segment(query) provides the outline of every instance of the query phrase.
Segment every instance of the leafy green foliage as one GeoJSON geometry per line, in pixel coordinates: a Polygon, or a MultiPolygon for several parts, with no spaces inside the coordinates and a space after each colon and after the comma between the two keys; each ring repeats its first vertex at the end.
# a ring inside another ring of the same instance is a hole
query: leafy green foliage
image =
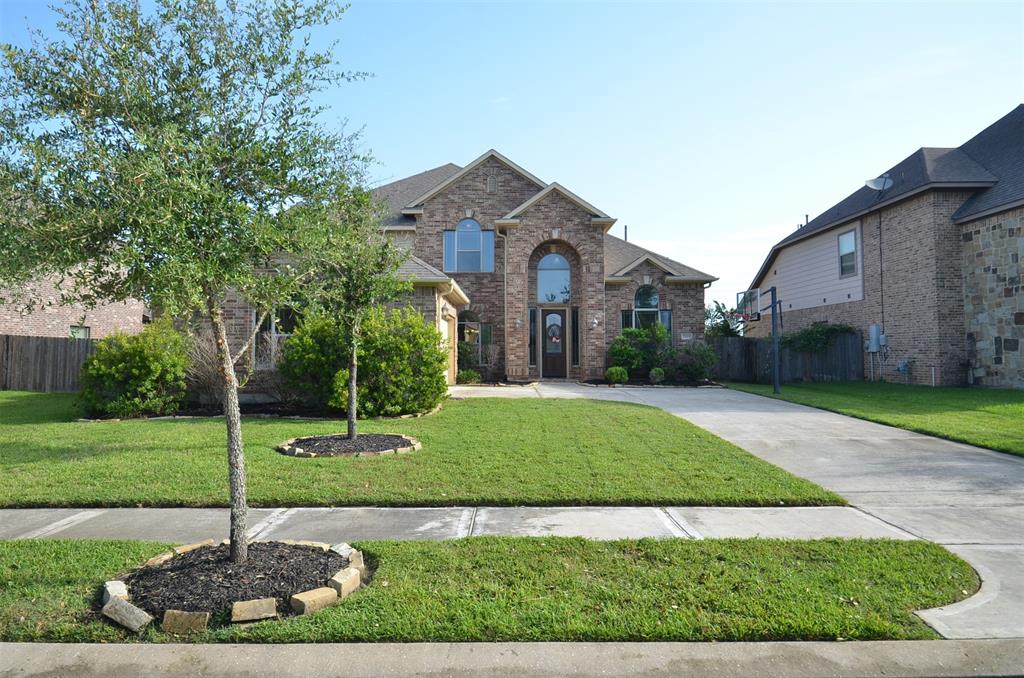
{"type": "MultiPolygon", "coordinates": [[[[978,589],[979,580],[969,564],[937,545],[923,541],[870,540],[658,539],[607,541],[551,537],[480,537],[442,541],[364,541],[356,544],[375,570],[374,583],[345,601],[314,614],[265,623],[232,626],[215,619],[209,631],[189,639],[195,642],[307,642],[624,641],[746,641],[937,638],[937,634],[911,611],[960,601],[978,589]]],[[[122,642],[136,638],[89,612],[100,582],[170,547],[150,542],[50,540],[0,541],[0,566],[8,585],[0,589],[0,641],[122,642]]],[[[156,642],[180,642],[179,638],[159,631],[154,623],[140,639],[156,642]]]]}
{"type": "Polygon", "coordinates": [[[481,376],[478,371],[471,369],[460,369],[457,374],[456,380],[458,384],[476,384],[481,382],[481,376]]]}
{"type": "MultiPolygon", "coordinates": [[[[365,317],[361,347],[361,377],[358,383],[358,415],[362,417],[387,416],[425,412],[436,406],[447,395],[446,370],[448,357],[440,332],[413,308],[386,311],[377,307],[365,317]]],[[[348,372],[345,368],[335,375],[334,395],[328,404],[339,409],[348,410],[348,372]]]]}
{"type": "Polygon", "coordinates": [[[348,345],[341,325],[335,320],[319,314],[307,314],[285,342],[277,366],[282,378],[289,389],[298,394],[303,401],[314,406],[325,407],[335,394],[335,374],[347,367],[349,356],[348,345]]]}
{"type": "MultiPolygon", "coordinates": [[[[371,310],[362,323],[360,378],[358,385],[358,415],[363,416],[388,416],[427,411],[439,403],[447,392],[445,373],[448,357],[439,332],[412,308],[388,311],[377,307],[371,310]]],[[[306,318],[284,344],[278,367],[289,389],[302,394],[308,404],[347,412],[350,347],[346,330],[338,320],[318,314],[306,318]]]]}
{"type": "Polygon", "coordinates": [[[664,369],[660,367],[655,367],[650,370],[648,377],[649,381],[653,384],[659,384],[665,380],[666,375],[664,369]]]}
{"type": "Polygon", "coordinates": [[[710,337],[719,336],[734,337],[742,335],[743,321],[736,314],[735,310],[728,309],[722,302],[714,301],[712,305],[705,308],[705,335],[710,337]]]}
{"type": "Polygon", "coordinates": [[[668,372],[674,381],[684,383],[693,383],[709,379],[713,367],[718,363],[718,357],[713,347],[702,342],[693,342],[682,346],[672,348],[668,353],[666,360],[668,372]]]}
{"type": "Polygon", "coordinates": [[[479,373],[481,369],[479,345],[473,342],[465,341],[460,341],[457,346],[458,368],[460,372],[464,370],[475,371],[479,373]]]}
{"type": "Polygon", "coordinates": [[[626,368],[619,366],[613,366],[606,368],[605,377],[608,382],[612,384],[619,384],[626,383],[629,378],[629,374],[626,368]]]}
{"type": "Polygon", "coordinates": [[[838,336],[856,332],[856,328],[843,324],[833,324],[825,322],[816,322],[801,330],[783,335],[780,340],[781,346],[802,353],[821,353],[830,347],[838,336]]]}
{"type": "Polygon", "coordinates": [[[609,362],[611,366],[623,367],[630,373],[647,373],[652,368],[662,364],[665,352],[671,343],[667,328],[658,323],[646,328],[625,328],[620,335],[614,339],[608,350],[609,362]]]}
{"type": "Polygon", "coordinates": [[[175,329],[169,320],[164,319],[147,326],[137,335],[117,333],[98,342],[95,351],[83,363],[81,376],[82,386],[80,400],[89,415],[93,416],[127,418],[148,415],[161,415],[173,413],[180,407],[186,392],[185,378],[189,360],[189,339],[175,329]]]}

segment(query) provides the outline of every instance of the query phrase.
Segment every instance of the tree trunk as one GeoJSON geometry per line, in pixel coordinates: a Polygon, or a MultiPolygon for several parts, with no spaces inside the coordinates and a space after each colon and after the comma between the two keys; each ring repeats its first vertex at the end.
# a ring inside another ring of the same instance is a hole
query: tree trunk
{"type": "Polygon", "coordinates": [[[228,473],[231,501],[230,526],[230,561],[237,563],[245,562],[247,558],[247,521],[246,478],[238,396],[238,384],[220,307],[214,299],[207,299],[209,315],[213,327],[220,372],[224,381],[223,402],[227,432],[228,473]]]}
{"type": "Polygon", "coordinates": [[[348,380],[347,434],[349,439],[356,439],[357,435],[357,430],[356,426],[357,418],[357,395],[356,391],[357,381],[357,342],[353,341],[351,349],[348,380]]]}

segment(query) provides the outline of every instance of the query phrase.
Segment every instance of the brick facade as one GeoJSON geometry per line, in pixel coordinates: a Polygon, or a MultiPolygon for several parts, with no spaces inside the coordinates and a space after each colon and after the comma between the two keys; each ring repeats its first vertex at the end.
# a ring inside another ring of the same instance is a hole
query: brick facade
{"type": "Polygon", "coordinates": [[[634,309],[636,290],[643,285],[652,285],[658,290],[660,310],[672,310],[672,345],[678,345],[686,339],[704,339],[704,286],[698,283],[666,283],[667,272],[649,262],[644,262],[628,273],[631,282],[610,284],[606,287],[606,315],[609,325],[606,341],[607,346],[622,332],[622,311],[634,309]]]}
{"type": "MultiPolygon", "coordinates": [[[[1011,258],[1020,242],[1019,215],[1002,215],[961,227],[953,222],[952,215],[972,193],[961,190],[930,190],[860,217],[862,232],[863,300],[796,310],[783,310],[784,332],[792,332],[819,321],[850,324],[867,335],[870,324],[881,324],[889,341],[889,353],[880,376],[889,381],[928,385],[958,385],[968,383],[968,368],[971,364],[974,383],[1024,386],[1024,381],[1018,369],[1015,382],[1010,370],[995,363],[995,336],[1015,337],[1011,308],[1020,307],[1017,293],[1007,302],[1003,284],[995,291],[1000,274],[991,277],[984,265],[1006,271],[1010,280],[1016,270],[1019,291],[1019,269],[1011,258]],[[989,329],[987,313],[1000,315],[1003,329],[996,323],[989,329]],[[909,375],[897,372],[897,364],[905,359],[910,365],[909,375]],[[968,351],[972,335],[981,342],[970,355],[968,351]],[[977,242],[972,239],[974,231],[991,234],[977,242]]],[[[748,324],[748,336],[769,336],[771,327],[770,314],[763,314],[761,322],[748,324]]],[[[865,353],[865,374],[870,373],[869,358],[865,353]]],[[[829,230],[837,234],[845,225],[829,230]]]]}
{"type": "Polygon", "coordinates": [[[138,333],[143,328],[144,304],[138,300],[102,305],[87,310],[83,305],[61,305],[56,302],[61,298],[55,280],[46,279],[32,284],[30,296],[42,301],[44,305],[29,313],[25,312],[23,305],[16,303],[0,304],[0,334],[53,337],[70,337],[72,326],[89,327],[89,338],[102,338],[119,331],[131,334],[138,333]]]}
{"type": "Polygon", "coordinates": [[[987,386],[1024,388],[1024,294],[1021,282],[1024,253],[1024,207],[963,224],[961,228],[963,282],[963,305],[966,328],[967,351],[970,367],[968,378],[971,383],[987,386]]]}

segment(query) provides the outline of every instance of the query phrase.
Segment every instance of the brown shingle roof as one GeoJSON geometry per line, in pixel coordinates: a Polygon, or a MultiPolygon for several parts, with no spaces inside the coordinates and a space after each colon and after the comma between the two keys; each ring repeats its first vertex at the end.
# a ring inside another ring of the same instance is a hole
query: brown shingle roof
{"type": "Polygon", "coordinates": [[[712,282],[718,279],[679,262],[636,245],[606,233],[605,238],[604,256],[605,276],[611,276],[620,272],[624,273],[623,269],[644,256],[649,257],[667,271],[676,276],[686,278],[691,278],[696,282],[712,282]]]}
{"type": "Polygon", "coordinates": [[[402,214],[402,209],[410,202],[439,184],[462,169],[453,163],[449,163],[372,189],[374,195],[387,204],[388,214],[384,221],[384,226],[414,225],[415,219],[402,214]]]}

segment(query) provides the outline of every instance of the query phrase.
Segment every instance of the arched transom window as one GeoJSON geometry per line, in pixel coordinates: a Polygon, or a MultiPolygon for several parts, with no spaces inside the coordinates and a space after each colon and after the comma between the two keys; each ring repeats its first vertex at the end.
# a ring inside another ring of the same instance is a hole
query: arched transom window
{"type": "Polygon", "coordinates": [[[537,265],[537,303],[570,303],[571,272],[568,260],[562,255],[555,253],[551,253],[544,256],[537,265]]]}

